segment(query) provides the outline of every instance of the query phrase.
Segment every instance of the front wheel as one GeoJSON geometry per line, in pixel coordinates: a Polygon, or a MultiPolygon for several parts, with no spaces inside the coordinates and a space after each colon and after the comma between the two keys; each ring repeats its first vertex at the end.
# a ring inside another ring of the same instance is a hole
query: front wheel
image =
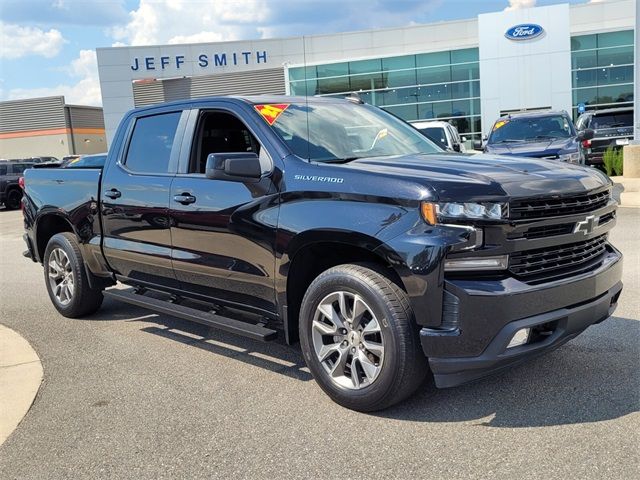
{"type": "Polygon", "coordinates": [[[47,290],[50,298],[56,309],[64,316],[70,318],[77,318],[94,312],[101,306],[103,299],[102,289],[92,289],[89,284],[82,257],[77,241],[73,234],[64,232],[54,235],[48,242],[44,257],[44,273],[47,290]]]}
{"type": "Polygon", "coordinates": [[[348,408],[360,411],[373,411],[383,409],[404,399],[414,392],[424,379],[428,371],[427,362],[420,345],[418,332],[408,300],[404,291],[374,265],[340,265],[323,272],[310,285],[303,299],[300,316],[300,339],[305,361],[319,385],[334,401],[348,408]]]}

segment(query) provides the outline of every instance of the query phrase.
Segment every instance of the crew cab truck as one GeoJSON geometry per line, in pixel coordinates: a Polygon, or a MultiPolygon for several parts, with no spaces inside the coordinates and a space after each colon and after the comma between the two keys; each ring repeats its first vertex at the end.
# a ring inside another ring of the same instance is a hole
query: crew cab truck
{"type": "Polygon", "coordinates": [[[24,205],[26,256],[44,265],[44,281],[54,307],[65,317],[82,317],[98,310],[105,296],[264,341],[280,338],[291,345],[299,340],[305,361],[321,388],[339,404],[362,412],[383,409],[409,396],[430,373],[439,387],[450,387],[474,380],[555,348],[613,314],[621,289],[621,256],[606,237],[616,221],[616,203],[611,197],[611,181],[599,171],[557,162],[488,155],[471,156],[444,152],[412,127],[377,107],[341,99],[260,96],[198,99],[136,109],[126,115],[119,126],[103,169],[35,169],[26,171],[24,205]]]}

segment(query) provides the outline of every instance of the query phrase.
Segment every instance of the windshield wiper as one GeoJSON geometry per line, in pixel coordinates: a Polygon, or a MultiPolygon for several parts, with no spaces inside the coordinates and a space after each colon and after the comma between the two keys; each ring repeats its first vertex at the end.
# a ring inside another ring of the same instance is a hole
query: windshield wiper
{"type": "Polygon", "coordinates": [[[523,139],[504,139],[494,142],[492,142],[492,144],[511,143],[518,143],[526,141],[523,139]]]}
{"type": "Polygon", "coordinates": [[[346,163],[365,157],[353,156],[351,157],[340,158],[322,159],[316,159],[314,160],[323,163],[346,163]]]}

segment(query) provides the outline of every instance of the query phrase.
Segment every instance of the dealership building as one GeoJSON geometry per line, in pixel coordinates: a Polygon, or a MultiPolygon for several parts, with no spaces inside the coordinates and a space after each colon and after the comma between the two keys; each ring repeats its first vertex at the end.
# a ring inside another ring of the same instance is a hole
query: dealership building
{"type": "Polygon", "coordinates": [[[381,107],[408,121],[436,119],[450,121],[470,141],[487,133],[498,116],[507,112],[546,108],[565,110],[575,115],[584,110],[634,105],[634,28],[636,13],[636,0],[616,0],[601,3],[565,4],[483,14],[476,18],[397,28],[289,38],[195,44],[102,48],[97,53],[107,138],[111,139],[123,114],[134,107],[175,100],[215,95],[246,94],[274,94],[344,96],[356,91],[364,101],[381,107]]]}
{"type": "Polygon", "coordinates": [[[107,146],[102,109],[98,107],[79,105],[70,105],[65,102],[64,96],[47,97],[5,101],[0,102],[0,159],[36,157],[55,157],[61,160],[64,156],[106,152],[107,146]]]}

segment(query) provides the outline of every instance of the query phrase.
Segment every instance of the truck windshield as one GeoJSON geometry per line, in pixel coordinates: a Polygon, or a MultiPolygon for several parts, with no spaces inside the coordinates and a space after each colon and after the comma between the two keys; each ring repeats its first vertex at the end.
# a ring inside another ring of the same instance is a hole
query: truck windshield
{"type": "Polygon", "coordinates": [[[425,128],[422,128],[418,130],[431,140],[437,144],[438,144],[446,148],[447,142],[446,136],[444,128],[440,127],[429,127],[425,128]]]}
{"type": "Polygon", "coordinates": [[[573,127],[569,119],[561,115],[544,116],[529,118],[500,119],[495,123],[487,144],[504,143],[512,141],[517,142],[559,138],[567,138],[575,136],[573,127]]]}
{"type": "Polygon", "coordinates": [[[443,152],[440,148],[403,121],[375,107],[347,102],[341,103],[311,103],[299,103],[272,105],[255,105],[256,109],[286,143],[295,155],[308,160],[323,162],[342,162],[367,157],[432,153],[443,152]]]}

